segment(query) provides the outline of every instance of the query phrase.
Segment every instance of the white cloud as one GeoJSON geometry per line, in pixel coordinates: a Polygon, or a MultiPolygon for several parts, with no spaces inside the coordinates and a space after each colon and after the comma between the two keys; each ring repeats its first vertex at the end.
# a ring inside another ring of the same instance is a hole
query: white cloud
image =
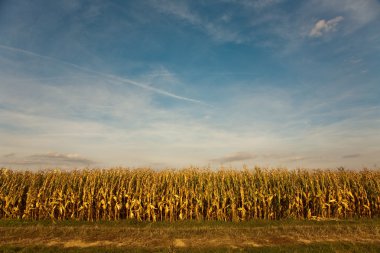
{"type": "Polygon", "coordinates": [[[380,15],[380,2],[377,0],[312,0],[306,2],[304,11],[310,16],[318,17],[322,15],[337,16],[343,16],[345,25],[342,28],[342,34],[348,34],[352,33],[376,20],[380,15]]]}
{"type": "Polygon", "coordinates": [[[356,29],[372,21],[377,18],[380,14],[380,5],[379,1],[375,0],[314,0],[315,4],[323,11],[333,11],[339,13],[351,21],[352,25],[351,29],[356,29]]]}
{"type": "Polygon", "coordinates": [[[326,21],[327,20],[322,19],[316,22],[314,26],[311,30],[309,34],[310,37],[321,37],[323,34],[336,31],[336,28],[339,23],[345,19],[341,16],[338,16],[334,18],[326,21]]]}

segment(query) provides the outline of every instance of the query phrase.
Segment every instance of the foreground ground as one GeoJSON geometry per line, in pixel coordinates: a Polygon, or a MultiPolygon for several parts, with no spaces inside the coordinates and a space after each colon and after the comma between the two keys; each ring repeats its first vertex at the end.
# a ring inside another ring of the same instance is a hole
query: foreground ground
{"type": "Polygon", "coordinates": [[[33,222],[9,220],[0,220],[0,252],[138,252],[233,252],[237,251],[260,252],[380,252],[380,219],[363,219],[359,220],[300,221],[293,220],[275,221],[257,221],[234,223],[209,222],[139,223],[125,221],[101,222],[94,223],[82,222],[33,222]]]}

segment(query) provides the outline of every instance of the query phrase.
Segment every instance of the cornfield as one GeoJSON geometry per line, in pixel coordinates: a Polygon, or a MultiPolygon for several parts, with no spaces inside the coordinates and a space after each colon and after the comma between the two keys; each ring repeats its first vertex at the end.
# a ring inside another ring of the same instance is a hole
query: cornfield
{"type": "Polygon", "coordinates": [[[286,218],[305,219],[336,218],[377,217],[380,213],[380,171],[366,170],[360,171],[330,170],[265,170],[257,168],[249,170],[222,170],[216,171],[197,169],[169,170],[156,171],[148,169],[123,169],[62,171],[56,170],[35,172],[0,169],[0,219],[18,219],[41,220],[45,219],[62,220],[80,220],[89,221],[131,219],[145,221],[208,220],[231,221],[240,221],[258,219],[282,219],[286,218]]]}

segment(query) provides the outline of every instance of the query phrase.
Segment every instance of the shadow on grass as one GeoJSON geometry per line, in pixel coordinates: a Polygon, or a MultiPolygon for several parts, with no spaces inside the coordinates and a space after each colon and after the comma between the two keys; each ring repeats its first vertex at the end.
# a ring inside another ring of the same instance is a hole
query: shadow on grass
{"type": "Polygon", "coordinates": [[[380,225],[380,218],[359,218],[357,219],[343,219],[339,220],[335,219],[329,220],[306,220],[294,219],[272,220],[254,220],[237,222],[225,221],[202,221],[188,220],[171,222],[165,221],[151,222],[132,220],[128,219],[124,220],[110,221],[96,221],[92,222],[88,221],[64,220],[65,221],[40,220],[36,221],[32,220],[2,219],[0,219],[0,227],[12,227],[33,226],[37,225],[42,226],[61,226],[63,227],[68,226],[72,227],[81,226],[91,226],[95,225],[100,226],[118,227],[123,226],[127,227],[152,228],[169,228],[167,227],[176,228],[181,228],[185,227],[189,228],[204,227],[232,227],[236,228],[253,227],[269,227],[284,226],[288,225],[292,226],[313,225],[354,225],[358,224],[363,225],[380,225]]]}
{"type": "Polygon", "coordinates": [[[260,247],[254,248],[169,248],[155,249],[153,250],[140,248],[138,249],[97,247],[79,248],[44,247],[39,246],[31,247],[18,247],[6,246],[0,247],[0,253],[35,253],[33,252],[50,253],[104,253],[108,252],[111,253],[134,252],[181,252],[179,253],[192,252],[249,252],[272,253],[276,252],[286,253],[290,252],[299,253],[317,253],[321,252],[328,253],[345,252],[352,253],[357,252],[376,253],[380,252],[380,245],[376,244],[354,244],[345,242],[343,243],[319,243],[304,245],[304,244],[281,246],[260,247]]]}

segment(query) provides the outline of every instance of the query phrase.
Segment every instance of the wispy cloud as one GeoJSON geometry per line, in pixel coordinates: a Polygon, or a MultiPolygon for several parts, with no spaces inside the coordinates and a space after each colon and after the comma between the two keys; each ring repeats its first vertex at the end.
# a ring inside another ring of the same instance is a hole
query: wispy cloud
{"type": "Polygon", "coordinates": [[[310,37],[320,37],[330,32],[337,30],[339,25],[339,30],[344,36],[358,31],[363,27],[378,19],[380,15],[380,3],[376,0],[363,0],[359,1],[355,0],[312,0],[305,2],[301,10],[304,15],[303,21],[307,21],[307,18],[325,16],[336,17],[329,20],[323,19],[318,19],[313,28],[308,30],[310,37]],[[344,17],[344,23],[340,17],[344,17]]]}
{"type": "Polygon", "coordinates": [[[327,12],[331,12],[340,13],[350,22],[350,26],[348,29],[351,31],[355,30],[371,22],[377,18],[380,14],[380,5],[379,1],[375,0],[363,0],[359,1],[355,0],[312,0],[313,7],[320,11],[327,12]]]}
{"type": "Polygon", "coordinates": [[[218,158],[210,160],[212,161],[210,162],[224,163],[228,163],[242,161],[249,160],[253,159],[257,157],[256,155],[244,152],[240,152],[236,153],[218,158]]]}
{"type": "Polygon", "coordinates": [[[177,95],[173,93],[160,89],[138,82],[130,79],[124,78],[114,75],[108,74],[82,67],[78,65],[52,57],[39,54],[26,50],[18,48],[8,46],[0,44],[0,48],[10,51],[25,54],[31,56],[40,58],[51,61],[57,62],[64,65],[71,67],[84,72],[99,76],[116,81],[123,83],[131,84],[138,87],[142,88],[146,90],[152,91],[158,94],[162,95],[176,99],[200,104],[207,105],[207,104],[199,100],[177,95]]]}
{"type": "Polygon", "coordinates": [[[336,28],[339,23],[344,19],[342,16],[339,16],[332,19],[325,21],[327,20],[322,19],[316,22],[314,26],[311,30],[309,34],[310,37],[320,37],[325,34],[331,32],[335,32],[337,28],[336,28]]]}
{"type": "Polygon", "coordinates": [[[286,156],[285,161],[292,162],[296,162],[303,161],[309,159],[311,159],[311,157],[297,156],[289,156],[291,157],[287,157],[286,156]]]}
{"type": "Polygon", "coordinates": [[[259,12],[267,8],[274,7],[274,6],[283,2],[285,1],[283,0],[220,0],[219,2],[227,3],[235,5],[242,6],[245,8],[247,8],[251,11],[259,12]]]}
{"type": "Polygon", "coordinates": [[[238,162],[244,162],[251,165],[265,164],[275,166],[291,165],[292,166],[306,161],[307,160],[312,160],[316,158],[312,156],[306,156],[290,154],[287,152],[281,152],[276,151],[275,153],[267,154],[254,154],[250,152],[239,152],[226,155],[215,159],[211,159],[210,162],[217,165],[222,164],[238,164],[238,162]]]}
{"type": "Polygon", "coordinates": [[[256,10],[259,10],[270,7],[285,1],[283,0],[229,0],[227,1],[233,2],[237,4],[241,4],[247,7],[250,7],[256,10]]]}
{"type": "Polygon", "coordinates": [[[11,153],[3,155],[4,158],[8,158],[16,156],[15,155],[15,153],[11,153]]]}
{"type": "Polygon", "coordinates": [[[232,30],[225,26],[226,18],[225,20],[226,15],[224,14],[217,20],[211,20],[199,14],[193,9],[191,9],[187,2],[183,1],[157,1],[154,5],[160,12],[171,15],[194,26],[198,28],[204,32],[209,36],[216,41],[221,42],[227,42],[242,43],[244,39],[240,35],[237,30],[232,30]],[[224,24],[218,24],[220,20],[224,24]]]}
{"type": "Polygon", "coordinates": [[[350,155],[345,155],[341,157],[344,159],[357,158],[361,156],[360,154],[348,154],[350,155]]]}
{"type": "Polygon", "coordinates": [[[91,166],[96,164],[96,162],[90,159],[83,157],[78,154],[64,154],[53,152],[43,154],[37,154],[26,156],[20,156],[12,155],[14,156],[5,157],[5,159],[0,160],[0,165],[3,166],[21,168],[19,167],[26,168],[47,168],[56,167],[65,168],[86,167],[91,166]]]}

